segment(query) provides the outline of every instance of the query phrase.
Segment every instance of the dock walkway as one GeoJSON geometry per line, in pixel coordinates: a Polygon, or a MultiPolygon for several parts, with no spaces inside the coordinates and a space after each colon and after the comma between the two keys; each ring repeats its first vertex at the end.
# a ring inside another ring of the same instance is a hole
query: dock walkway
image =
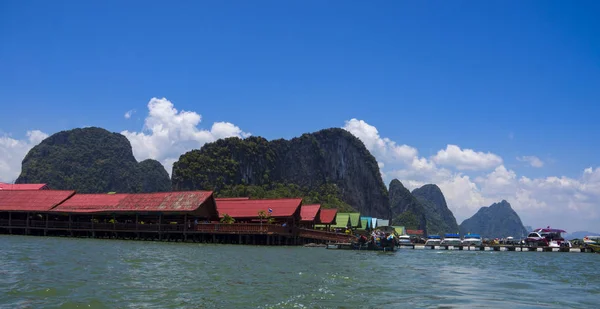
{"type": "Polygon", "coordinates": [[[399,249],[433,250],[449,250],[472,251],[503,251],[526,252],[565,252],[588,253],[594,252],[591,248],[581,247],[558,247],[536,246],[512,245],[489,245],[473,246],[461,245],[457,246],[445,245],[432,245],[414,244],[410,245],[399,245],[399,249]]]}

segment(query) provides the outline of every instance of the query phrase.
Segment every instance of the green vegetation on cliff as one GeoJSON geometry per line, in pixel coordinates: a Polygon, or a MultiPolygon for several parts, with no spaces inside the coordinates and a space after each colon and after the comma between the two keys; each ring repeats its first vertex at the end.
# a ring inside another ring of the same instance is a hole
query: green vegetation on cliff
{"type": "Polygon", "coordinates": [[[418,200],[423,207],[427,223],[427,234],[459,233],[459,228],[455,218],[452,212],[448,207],[444,195],[438,186],[433,184],[428,184],[412,191],[412,195],[418,200]]]}
{"type": "Polygon", "coordinates": [[[161,164],[154,160],[146,160],[140,163],[135,160],[129,140],[121,134],[109,132],[101,128],[91,127],[58,132],[47,138],[31,149],[22,162],[22,171],[15,183],[46,183],[53,189],[67,189],[85,193],[124,192],[147,192],[168,191],[170,187],[170,181],[167,172],[161,164]]]}
{"type": "Polygon", "coordinates": [[[200,150],[193,150],[182,155],[173,167],[172,182],[174,190],[213,190],[220,196],[236,196],[247,195],[275,197],[284,197],[292,193],[308,199],[304,203],[316,202],[328,205],[347,205],[365,214],[382,218],[390,218],[388,194],[382,180],[376,160],[365,147],[363,143],[347,131],[340,129],[327,129],[297,137],[289,141],[283,139],[268,141],[261,137],[250,137],[245,139],[229,138],[206,144],[200,150]],[[288,191],[282,189],[291,185],[296,187],[288,191]]]}
{"type": "Polygon", "coordinates": [[[511,236],[517,238],[525,237],[528,233],[528,230],[524,227],[520,218],[507,201],[504,200],[499,203],[495,203],[488,207],[481,207],[477,213],[470,218],[463,221],[460,226],[460,231],[462,234],[471,232],[480,234],[483,238],[499,238],[511,236]]]}
{"type": "Polygon", "coordinates": [[[425,210],[423,206],[403,185],[399,180],[395,179],[390,182],[389,191],[389,197],[392,214],[392,224],[405,226],[408,229],[422,229],[426,235],[428,231],[425,210]]]}

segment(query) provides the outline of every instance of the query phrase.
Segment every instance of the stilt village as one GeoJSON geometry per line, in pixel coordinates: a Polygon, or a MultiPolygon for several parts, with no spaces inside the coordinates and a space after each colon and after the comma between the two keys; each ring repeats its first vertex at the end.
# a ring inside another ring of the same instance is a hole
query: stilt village
{"type": "MultiPolygon", "coordinates": [[[[361,217],[360,213],[340,213],[335,209],[325,209],[318,205],[304,205],[301,198],[272,199],[216,198],[211,191],[189,191],[185,192],[84,194],[69,190],[53,190],[44,184],[0,184],[0,234],[83,237],[216,243],[262,245],[301,245],[309,243],[348,243],[356,240],[356,231],[371,229],[379,224],[387,226],[390,221],[368,217],[361,217]]],[[[403,227],[397,227],[402,235],[404,231],[403,227]]]]}
{"type": "Polygon", "coordinates": [[[93,194],[77,193],[73,190],[53,190],[44,184],[10,184],[0,183],[0,234],[164,241],[254,245],[293,245],[324,246],[329,249],[393,251],[397,248],[461,250],[589,252],[597,251],[595,245],[580,247],[554,247],[546,245],[514,244],[507,246],[474,244],[449,244],[439,243],[439,235],[422,244],[407,239],[423,237],[423,231],[406,229],[402,226],[389,226],[389,220],[362,216],[359,212],[345,213],[323,208],[318,204],[304,205],[302,198],[262,199],[251,199],[247,197],[225,198],[215,198],[212,191],[185,191],[146,193],[117,193],[93,194]],[[438,243],[428,245],[431,240],[438,243]]]}

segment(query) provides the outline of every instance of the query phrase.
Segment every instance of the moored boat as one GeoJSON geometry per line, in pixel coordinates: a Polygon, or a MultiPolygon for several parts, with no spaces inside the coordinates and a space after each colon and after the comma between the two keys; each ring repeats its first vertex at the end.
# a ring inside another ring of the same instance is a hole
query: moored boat
{"type": "Polygon", "coordinates": [[[436,246],[441,244],[441,237],[438,235],[429,235],[427,240],[425,244],[426,246],[430,246],[431,245],[436,246]]]}
{"type": "Polygon", "coordinates": [[[586,244],[596,244],[600,243],[600,236],[596,236],[598,235],[594,236],[586,236],[583,238],[583,242],[586,244]]]}
{"type": "Polygon", "coordinates": [[[600,244],[586,244],[587,246],[591,248],[593,252],[598,253],[600,253],[600,244]]]}
{"type": "Polygon", "coordinates": [[[412,245],[412,243],[409,235],[399,235],[398,238],[398,244],[399,246],[406,245],[412,245]]]}
{"type": "Polygon", "coordinates": [[[532,231],[525,240],[526,245],[557,247],[562,247],[564,242],[564,244],[570,244],[565,241],[561,234],[566,232],[565,230],[546,227],[548,228],[539,228],[532,231]]]}
{"type": "Polygon", "coordinates": [[[462,242],[459,234],[457,233],[447,233],[448,234],[445,234],[443,240],[442,238],[441,245],[443,245],[458,246],[462,244],[462,242]]]}
{"type": "Polygon", "coordinates": [[[473,246],[480,246],[482,243],[482,239],[480,235],[479,234],[475,234],[469,233],[463,236],[462,245],[473,246]]]}

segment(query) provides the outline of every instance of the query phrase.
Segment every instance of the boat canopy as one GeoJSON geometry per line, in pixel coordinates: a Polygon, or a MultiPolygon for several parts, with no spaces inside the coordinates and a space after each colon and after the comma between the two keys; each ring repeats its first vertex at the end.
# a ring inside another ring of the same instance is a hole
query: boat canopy
{"type": "Polygon", "coordinates": [[[460,238],[460,235],[457,233],[448,233],[443,236],[446,238],[460,238]]]}
{"type": "Polygon", "coordinates": [[[464,234],[464,238],[480,238],[482,237],[478,234],[472,234],[470,233],[465,235],[464,234]]]}
{"type": "Polygon", "coordinates": [[[545,228],[539,228],[533,231],[535,232],[552,233],[566,233],[566,231],[561,229],[545,228]]]}
{"type": "Polygon", "coordinates": [[[438,235],[428,235],[428,239],[439,239],[442,238],[438,235]]]}

